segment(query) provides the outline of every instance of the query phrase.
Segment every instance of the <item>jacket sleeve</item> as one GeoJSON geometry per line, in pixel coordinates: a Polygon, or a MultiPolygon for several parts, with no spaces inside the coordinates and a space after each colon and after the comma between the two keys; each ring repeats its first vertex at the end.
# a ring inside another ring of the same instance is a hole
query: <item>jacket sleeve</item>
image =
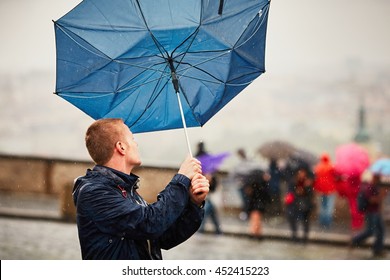
{"type": "Polygon", "coordinates": [[[182,214],[172,226],[161,236],[159,240],[161,248],[167,250],[172,248],[180,244],[185,241],[195,233],[199,228],[201,224],[204,217],[204,209],[199,207],[193,203],[189,202],[182,214]]]}
{"type": "Polygon", "coordinates": [[[101,232],[112,235],[133,239],[156,239],[162,235],[177,219],[181,215],[188,203],[188,190],[191,182],[185,175],[176,174],[171,181],[159,195],[156,202],[146,206],[136,203],[130,198],[124,198],[119,191],[112,187],[102,186],[91,188],[87,191],[81,191],[77,202],[78,215],[87,215],[91,221],[101,232]]]}

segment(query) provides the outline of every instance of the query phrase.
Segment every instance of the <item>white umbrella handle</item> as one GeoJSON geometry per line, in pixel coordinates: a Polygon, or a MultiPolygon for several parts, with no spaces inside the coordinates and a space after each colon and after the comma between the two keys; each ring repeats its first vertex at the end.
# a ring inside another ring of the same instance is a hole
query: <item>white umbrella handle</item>
{"type": "Polygon", "coordinates": [[[191,157],[193,157],[192,151],[191,148],[187,131],[187,128],[186,123],[182,106],[181,100],[179,95],[179,91],[176,91],[177,99],[178,99],[179,107],[181,115],[184,131],[186,139],[188,150],[191,157]]]}

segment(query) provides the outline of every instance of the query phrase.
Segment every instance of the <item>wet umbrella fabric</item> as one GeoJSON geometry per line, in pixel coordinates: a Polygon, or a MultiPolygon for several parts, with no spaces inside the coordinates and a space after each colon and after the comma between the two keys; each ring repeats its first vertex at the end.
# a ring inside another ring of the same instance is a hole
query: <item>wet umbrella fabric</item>
{"type": "Polygon", "coordinates": [[[285,141],[277,140],[272,141],[266,142],[259,147],[258,151],[263,157],[271,159],[276,159],[274,160],[287,158],[295,153],[296,149],[293,145],[285,141]]]}
{"type": "Polygon", "coordinates": [[[362,147],[355,143],[349,143],[337,147],[335,153],[336,157],[335,162],[335,167],[336,171],[342,174],[349,175],[360,175],[368,168],[370,163],[369,156],[368,152],[362,147]]]}
{"type": "Polygon", "coordinates": [[[143,1],[131,0],[84,0],[71,11],[55,22],[57,60],[56,83],[56,93],[95,119],[115,117],[122,118],[134,133],[189,127],[202,126],[214,115],[255,79],[264,72],[265,43],[269,4],[268,0],[203,1],[195,0],[147,0],[143,1]],[[180,92],[179,100],[182,104],[182,118],[176,93],[180,92]]]}
{"type": "Polygon", "coordinates": [[[377,173],[382,175],[383,176],[390,176],[390,158],[383,158],[379,159],[372,164],[369,169],[372,173],[377,173]]]}
{"type": "Polygon", "coordinates": [[[317,164],[319,160],[318,156],[317,156],[311,152],[303,149],[296,149],[292,155],[291,154],[290,158],[306,163],[308,167],[309,166],[312,167],[317,164]]]}

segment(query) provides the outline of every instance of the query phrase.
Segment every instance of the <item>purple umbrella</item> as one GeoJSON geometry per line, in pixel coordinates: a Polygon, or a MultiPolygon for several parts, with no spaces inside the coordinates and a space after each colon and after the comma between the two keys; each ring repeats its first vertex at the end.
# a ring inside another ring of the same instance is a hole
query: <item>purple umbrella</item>
{"type": "Polygon", "coordinates": [[[197,157],[200,162],[201,160],[203,174],[209,174],[214,172],[217,171],[227,157],[230,156],[230,153],[226,152],[218,154],[205,154],[197,157]]]}

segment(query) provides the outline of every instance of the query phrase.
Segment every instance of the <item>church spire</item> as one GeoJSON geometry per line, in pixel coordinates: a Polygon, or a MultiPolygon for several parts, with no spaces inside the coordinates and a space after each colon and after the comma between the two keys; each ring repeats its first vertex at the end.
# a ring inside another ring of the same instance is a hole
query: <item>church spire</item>
{"type": "Polygon", "coordinates": [[[359,143],[364,143],[369,141],[370,139],[370,137],[366,129],[366,112],[364,107],[363,104],[361,104],[359,109],[359,113],[358,115],[359,119],[358,130],[354,138],[355,141],[359,143]]]}

